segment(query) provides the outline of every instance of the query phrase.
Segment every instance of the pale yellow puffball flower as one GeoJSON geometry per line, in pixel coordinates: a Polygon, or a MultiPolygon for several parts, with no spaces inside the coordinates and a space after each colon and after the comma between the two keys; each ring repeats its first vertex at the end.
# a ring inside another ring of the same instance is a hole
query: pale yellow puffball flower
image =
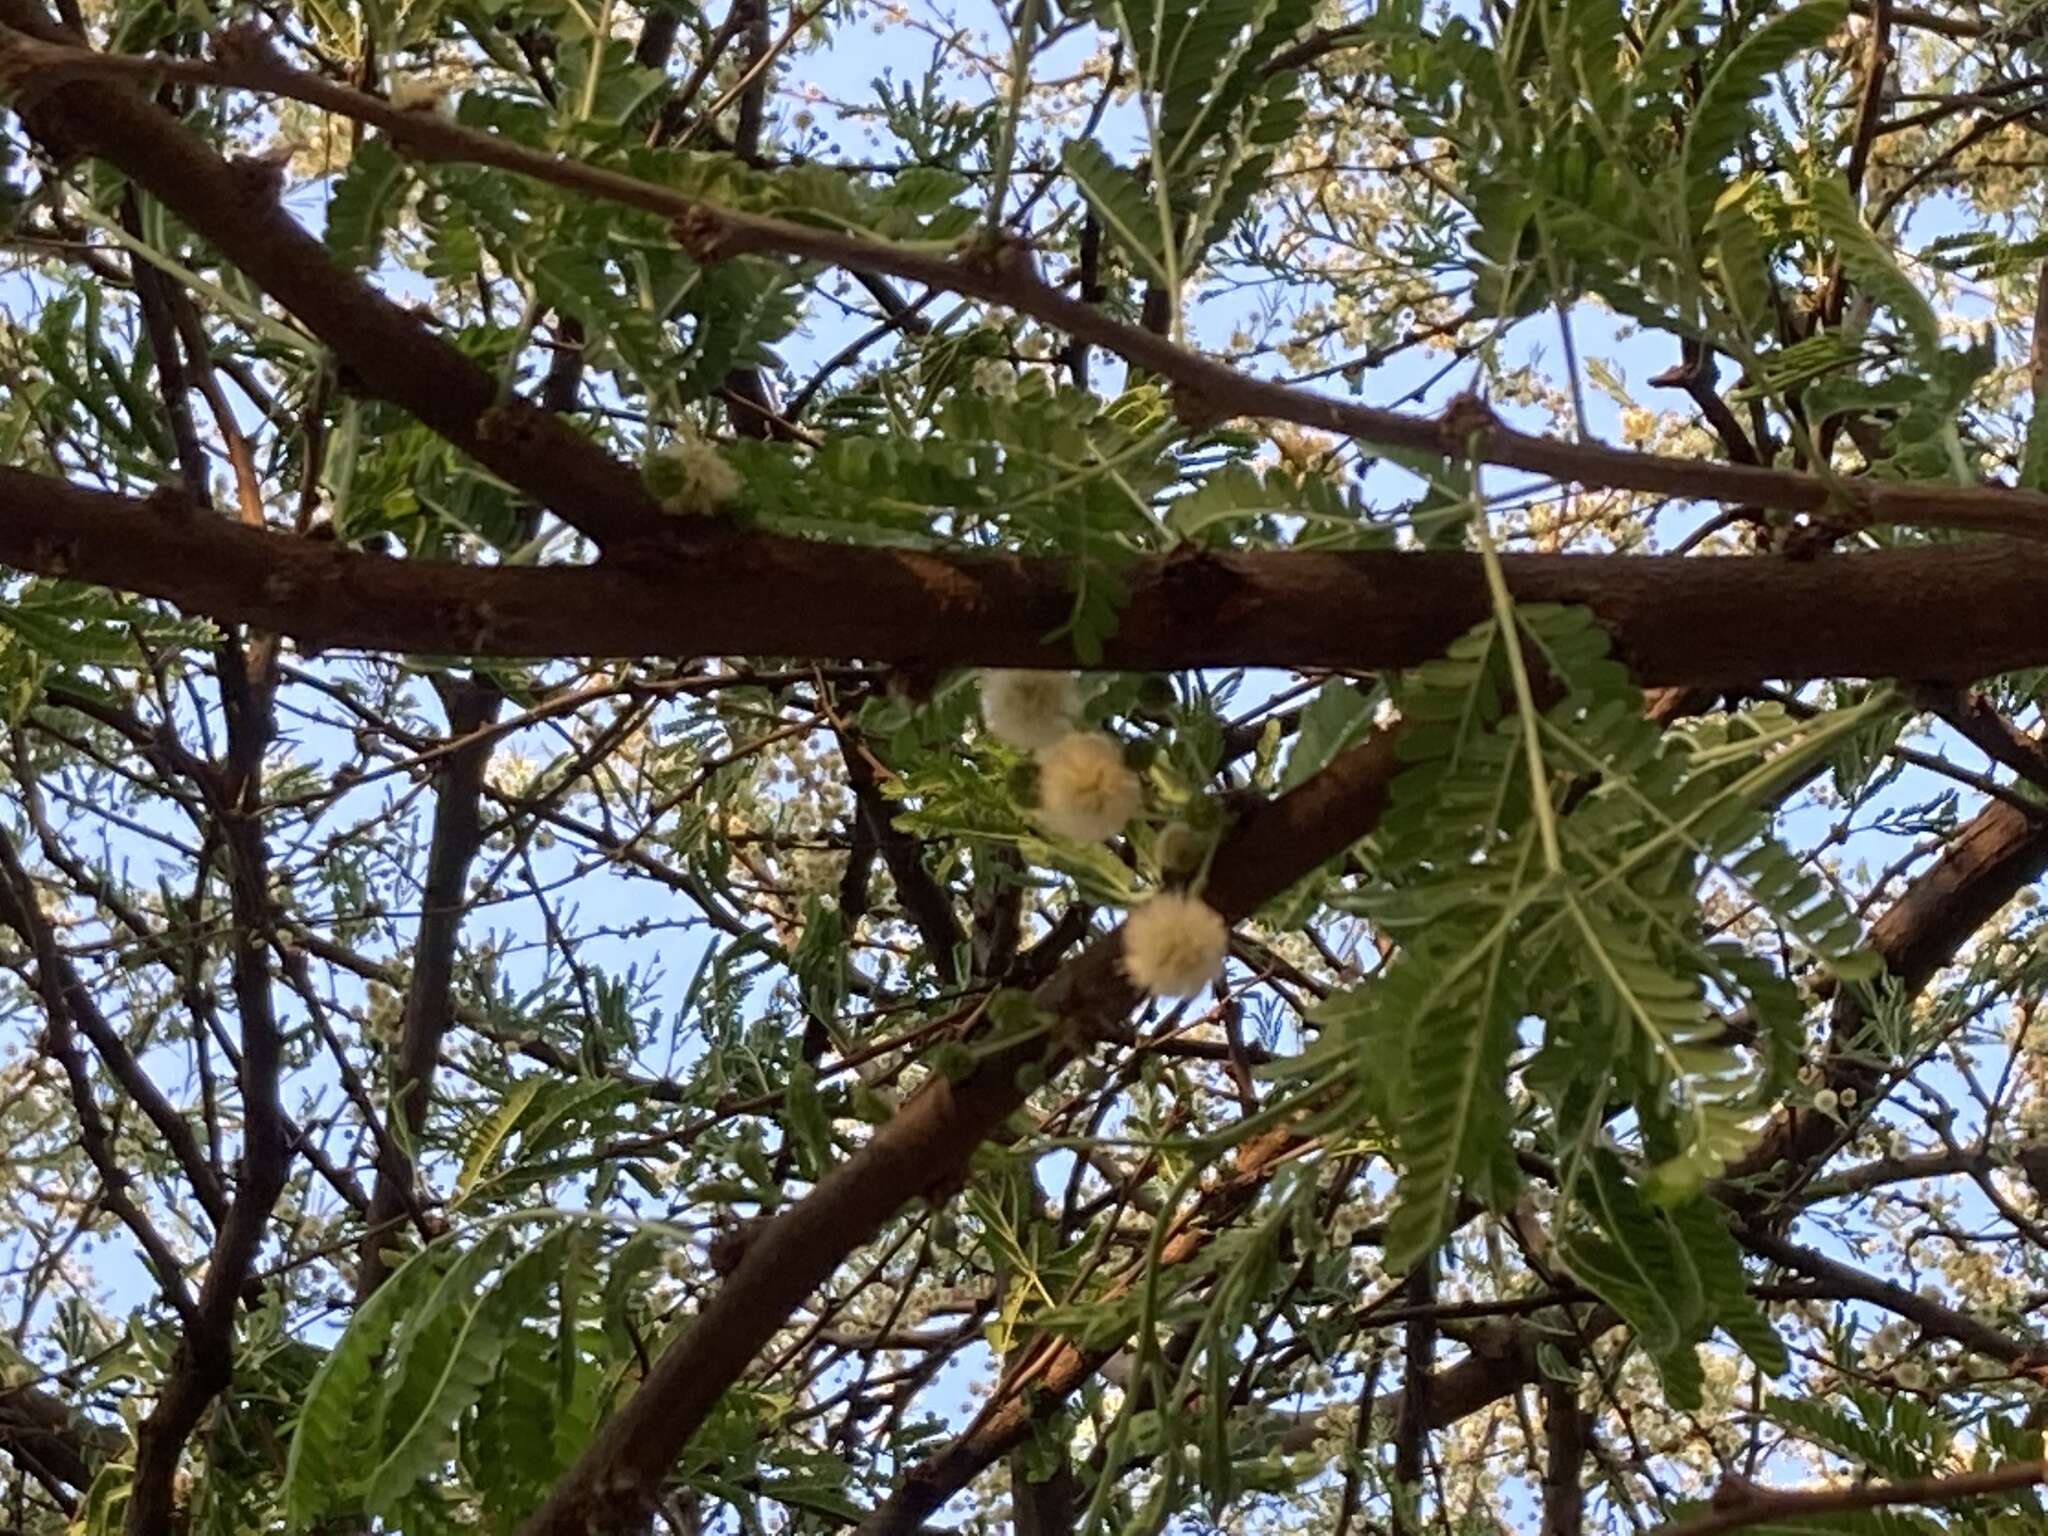
{"type": "Polygon", "coordinates": [[[713,515],[739,495],[744,486],[740,475],[712,445],[694,437],[679,437],[660,451],[657,483],[665,512],[680,515],[713,515]]]}
{"type": "Polygon", "coordinates": [[[1130,914],[1123,931],[1123,969],[1132,982],[1150,995],[1164,997],[1192,997],[1222,976],[1228,944],[1228,929],[1221,915],[1197,897],[1184,892],[1168,891],[1157,894],[1130,914]]]}
{"type": "Polygon", "coordinates": [[[1037,819],[1041,825],[1056,836],[1080,842],[1102,841],[1118,833],[1140,809],[1142,793],[1138,778],[1125,763],[1118,743],[1101,733],[1070,733],[1037,753],[1039,771],[1037,819]]]}
{"type": "Polygon", "coordinates": [[[1081,705],[1078,680],[1069,672],[1015,669],[989,669],[980,674],[982,720],[993,735],[1010,745],[1029,752],[1052,747],[1070,732],[1081,705]]]}

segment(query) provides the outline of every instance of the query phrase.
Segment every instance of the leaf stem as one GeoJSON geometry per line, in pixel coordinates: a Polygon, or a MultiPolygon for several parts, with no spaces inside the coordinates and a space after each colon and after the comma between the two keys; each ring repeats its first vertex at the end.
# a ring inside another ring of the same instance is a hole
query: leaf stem
{"type": "Polygon", "coordinates": [[[1018,126],[1029,84],[1029,73],[1035,39],[1039,29],[1043,0],[1021,0],[1012,43],[1008,97],[993,167],[992,183],[984,219],[985,228],[992,233],[1001,227],[1002,212],[1014,166],[1018,126]]]}
{"type": "MultiPolygon", "coordinates": [[[[1562,872],[1562,854],[1543,756],[1538,737],[1540,718],[1522,648],[1511,596],[1483,513],[1473,518],[1489,592],[1500,629],[1522,725],[1521,736],[1530,784],[1532,807],[1544,853],[1546,873],[1554,877],[1562,872]]],[[[1474,493],[1477,500],[1478,477],[1475,471],[1474,493]]]]}

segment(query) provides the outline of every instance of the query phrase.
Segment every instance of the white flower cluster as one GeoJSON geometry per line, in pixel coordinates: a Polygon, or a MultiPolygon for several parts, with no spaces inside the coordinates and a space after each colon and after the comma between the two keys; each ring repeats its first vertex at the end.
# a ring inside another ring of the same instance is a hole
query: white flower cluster
{"type": "Polygon", "coordinates": [[[1014,367],[1003,359],[985,358],[976,362],[971,372],[971,384],[977,392],[992,399],[1013,400],[1018,391],[1018,376],[1014,367]]]}
{"type": "Polygon", "coordinates": [[[738,473],[711,444],[691,435],[675,438],[657,453],[650,480],[662,500],[663,509],[673,515],[712,516],[739,495],[744,485],[738,473]]]}
{"type": "Polygon", "coordinates": [[[1034,753],[1038,768],[1038,820],[1051,834],[1076,841],[1101,841],[1117,834],[1140,809],[1143,794],[1137,777],[1126,764],[1119,743],[1103,733],[1077,731],[1073,723],[1082,703],[1078,681],[1068,672],[997,669],[980,674],[982,717],[992,735],[1012,746],[1034,753]]]}
{"type": "Polygon", "coordinates": [[[1039,670],[991,669],[980,674],[982,716],[990,732],[1009,745],[1031,752],[1050,747],[1072,731],[1072,722],[1082,704],[1078,682],[1071,673],[1039,670]]]}
{"type": "Polygon", "coordinates": [[[399,79],[391,84],[388,95],[391,105],[401,111],[426,113],[443,117],[452,116],[451,98],[452,88],[451,83],[421,76],[412,76],[399,79]]]}
{"type": "Polygon", "coordinates": [[[1056,836],[1082,842],[1102,841],[1117,834],[1140,809],[1142,796],[1140,782],[1125,762],[1120,745],[1105,734],[1073,732],[1037,752],[1039,771],[1039,821],[1056,836]]]}
{"type": "Polygon", "coordinates": [[[1221,976],[1228,946],[1228,929],[1222,916],[1200,898],[1182,891],[1163,891],[1132,912],[1124,926],[1122,965],[1131,982],[1153,996],[1192,997],[1221,976]]]}
{"type": "MultiPolygon", "coordinates": [[[[982,717],[991,734],[1010,745],[1034,753],[1038,771],[1037,822],[1053,835],[1078,842],[1099,842],[1117,835],[1142,809],[1142,785],[1112,736],[1073,728],[1082,703],[1077,679],[1065,672],[990,669],[980,676],[982,717]]],[[[1228,928],[1221,915],[1195,895],[1169,889],[1132,911],[1123,931],[1122,968],[1134,984],[1155,997],[1191,997],[1222,976],[1228,945],[1228,928]]],[[[1183,862],[1200,862],[1200,848],[1193,848],[1183,862]]]]}

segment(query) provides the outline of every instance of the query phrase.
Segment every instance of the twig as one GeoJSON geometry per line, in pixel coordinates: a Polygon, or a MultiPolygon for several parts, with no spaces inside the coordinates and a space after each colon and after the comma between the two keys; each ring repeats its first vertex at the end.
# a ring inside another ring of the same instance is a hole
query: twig
{"type": "Polygon", "coordinates": [[[2005,488],[1863,481],[1830,482],[1796,471],[1686,459],[1552,439],[1513,430],[1473,400],[1431,420],[1250,377],[1140,327],[1125,324],[1045,284],[1018,250],[954,256],[711,205],[634,177],[556,156],[425,113],[413,112],[287,66],[260,38],[243,30],[224,39],[225,58],[211,62],[100,54],[12,31],[0,37],[0,61],[12,63],[15,79],[33,79],[31,109],[71,81],[101,77],[142,82],[164,79],[273,92],[371,124],[422,158],[488,165],[676,220],[679,241],[702,260],[769,252],[881,273],[1009,307],[1114,351],[1175,386],[1183,412],[1199,420],[1243,416],[1285,420],[1377,444],[1478,459],[1595,487],[1816,512],[1839,506],[1860,519],[2048,537],[2048,496],[2005,488]]]}
{"type": "Polygon", "coordinates": [[[2048,1480],[2048,1462],[2029,1461],[1945,1476],[1932,1476],[1826,1490],[1776,1490],[1745,1483],[1732,1493],[1725,1484],[1726,1506],[1656,1528],[1649,1536],[1710,1536],[1770,1522],[1900,1506],[1949,1504],[2034,1487],[2048,1480]]]}

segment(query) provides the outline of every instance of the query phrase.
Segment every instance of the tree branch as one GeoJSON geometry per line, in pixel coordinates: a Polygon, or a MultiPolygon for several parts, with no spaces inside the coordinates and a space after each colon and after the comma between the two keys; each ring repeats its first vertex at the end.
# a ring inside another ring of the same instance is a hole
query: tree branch
{"type": "Polygon", "coordinates": [[[1948,1504],[2034,1487],[2048,1480],[2048,1463],[2033,1461],[1950,1475],[1915,1478],[1888,1483],[1871,1483],[1826,1490],[1777,1490],[1748,1485],[1726,1506],[1659,1527],[1648,1536],[1709,1536],[1768,1523],[1898,1506],[1948,1504]]]}
{"type": "Polygon", "coordinates": [[[896,889],[898,902],[918,932],[936,977],[949,988],[960,981],[956,954],[963,935],[949,893],[924,865],[921,841],[896,826],[891,803],[882,795],[878,776],[863,736],[850,722],[835,719],[834,728],[856,813],[865,835],[883,859],[896,889]]]}
{"type": "Polygon", "coordinates": [[[442,688],[453,749],[441,758],[434,776],[435,805],[419,921],[392,1074],[392,1097],[399,1134],[384,1139],[358,1263],[357,1297],[368,1297],[390,1272],[383,1255],[395,1222],[410,1207],[415,1164],[409,1150],[419,1145],[444,1037],[453,1019],[451,988],[455,950],[468,904],[467,876],[481,842],[479,806],[483,777],[495,740],[485,729],[495,720],[503,695],[494,683],[483,677],[453,680],[442,688]]]}
{"type": "MultiPolygon", "coordinates": [[[[521,1530],[523,1536],[581,1536],[618,1528],[650,1511],[664,1478],[718,1399],[805,1298],[910,1200],[946,1198],[974,1152],[1026,1100],[1031,1082],[1066,1065],[1099,1029],[1120,1019],[1137,1000],[1121,969],[1120,928],[1064,966],[1032,995],[1036,1011],[1056,1020],[1049,1031],[983,1047],[973,1068],[956,1080],[937,1076],[912,1096],[870,1141],[782,1215],[767,1222],[689,1328],[657,1360],[640,1387],[610,1419],[521,1530]]],[[[1217,854],[1204,896],[1226,918],[1241,918],[1375,826],[1396,766],[1392,735],[1382,733],[1351,749],[1292,792],[1249,813],[1217,854]]]]}
{"type": "Polygon", "coordinates": [[[2031,1370],[2048,1362],[2040,1342],[2015,1337],[1908,1288],[1891,1283],[1752,1225],[1735,1229],[1741,1244],[1751,1252],[1825,1284],[1832,1294],[1869,1303],[1915,1323],[1932,1334],[1952,1340],[1975,1353],[2007,1365],[2031,1370]]]}
{"type": "MultiPolygon", "coordinates": [[[[1909,886],[1869,931],[1868,942],[1906,993],[1916,993],[1982,924],[2048,866],[2048,820],[2027,815],[2004,801],[1990,802],[1949,838],[1940,857],[1909,886]]],[[[1788,1105],[1776,1113],[1751,1151],[1727,1171],[1730,1185],[1766,1176],[1781,1163],[1792,1169],[1792,1185],[1813,1174],[1843,1139],[1839,1123],[1818,1111],[1788,1105]]],[[[1853,994],[1843,992],[1834,999],[1827,1070],[1830,1087],[1852,1086],[1868,1101],[1878,1082],[1877,1072],[1849,1048],[1865,1022],[1853,994]]],[[[1756,1194],[1735,1188],[1723,1197],[1738,1209],[1754,1216],[1762,1204],[1756,1194]]]]}
{"type": "Polygon", "coordinates": [[[377,390],[536,494],[545,484],[567,498],[556,510],[603,521],[597,538],[647,536],[644,490],[612,510],[584,506],[578,495],[626,473],[581,439],[574,464],[552,465],[544,453],[507,456],[497,438],[522,435],[524,423],[503,423],[482,443],[475,426],[483,375],[471,368],[458,380],[450,350],[364,286],[337,273],[315,242],[290,224],[301,266],[318,253],[320,278],[277,260],[273,247],[288,244],[285,215],[265,213],[263,240],[214,227],[235,213],[211,198],[163,181],[179,172],[233,174],[195,140],[179,134],[180,154],[168,156],[149,144],[138,98],[94,84],[99,77],[151,82],[164,79],[271,92],[373,125],[422,159],[486,165],[672,219],[679,242],[701,261],[767,252],[882,274],[1000,304],[1111,350],[1173,385],[1184,413],[1202,421],[1239,416],[1289,421],[1369,443],[1504,465],[1587,486],[1892,522],[2048,538],[2048,495],[1999,487],[1822,478],[1787,470],[1671,457],[1519,433],[1470,398],[1432,420],[1248,376],[1061,292],[1043,281],[1022,249],[976,250],[956,257],[703,203],[666,187],[547,153],[389,102],[289,67],[260,34],[245,28],[224,36],[219,62],[104,55],[71,46],[23,0],[0,0],[0,20],[26,34],[0,38],[0,67],[29,86],[28,115],[58,113],[55,124],[150,185],[325,339],[342,348],[353,325],[375,320],[393,358],[431,357],[443,383],[459,386],[460,410],[386,359],[377,390]],[[118,129],[97,123],[92,114],[119,102],[126,116],[118,129]],[[338,284],[347,291],[339,301],[307,289],[338,284]]]}
{"type": "Polygon", "coordinates": [[[191,226],[334,351],[356,388],[392,402],[603,544],[650,536],[664,524],[657,505],[634,471],[540,408],[501,394],[492,377],[404,310],[334,263],[322,243],[281,206],[272,172],[256,163],[229,163],[159,107],[128,87],[69,74],[46,75],[32,62],[30,83],[11,73],[28,60],[17,50],[53,47],[67,60],[93,61],[98,55],[72,46],[32,0],[0,0],[0,23],[13,30],[0,45],[0,74],[29,89],[14,98],[32,134],[104,157],[191,226]]]}
{"type": "MultiPolygon", "coordinates": [[[[763,654],[861,658],[929,667],[1074,665],[1072,650],[1052,639],[1071,611],[1069,565],[1060,559],[830,545],[760,534],[732,534],[677,561],[614,567],[478,567],[391,558],[265,532],[189,512],[173,493],[145,502],[0,468],[0,563],[169,600],[189,613],[290,634],[306,647],[499,656],[763,654]]],[[[1808,560],[1601,555],[1509,555],[1501,561],[1516,600],[1588,605],[1606,624],[1619,656],[1644,685],[1746,686],[1767,679],[1855,676],[1968,679],[2048,663],[2048,549],[1994,539],[1808,560]]],[[[1457,552],[1187,551],[1135,558],[1120,574],[1129,596],[1100,664],[1131,671],[1246,665],[1374,669],[1428,661],[1491,611],[1480,558],[1457,552]]]]}

